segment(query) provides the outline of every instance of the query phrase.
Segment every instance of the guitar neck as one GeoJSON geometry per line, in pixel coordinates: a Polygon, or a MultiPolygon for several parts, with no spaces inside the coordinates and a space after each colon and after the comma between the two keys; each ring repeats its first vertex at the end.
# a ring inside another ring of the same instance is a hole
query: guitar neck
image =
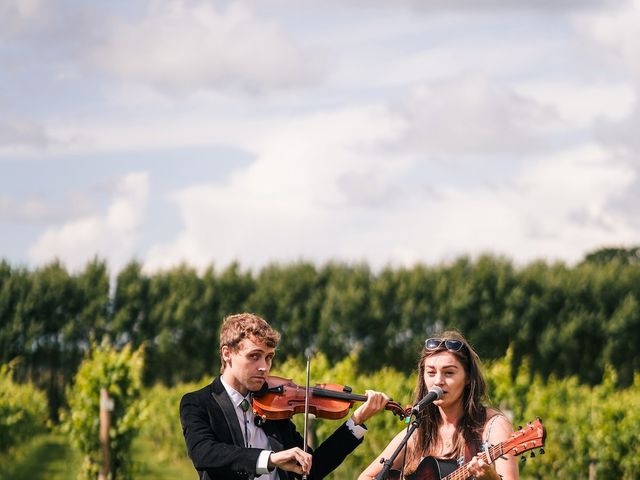
{"type": "MultiPolygon", "coordinates": [[[[503,443],[497,445],[489,447],[488,451],[481,452],[481,454],[485,463],[493,463],[494,460],[499,457],[503,455],[503,443]]],[[[469,465],[465,464],[448,475],[440,480],[465,480],[472,476],[469,472],[469,465]]]]}

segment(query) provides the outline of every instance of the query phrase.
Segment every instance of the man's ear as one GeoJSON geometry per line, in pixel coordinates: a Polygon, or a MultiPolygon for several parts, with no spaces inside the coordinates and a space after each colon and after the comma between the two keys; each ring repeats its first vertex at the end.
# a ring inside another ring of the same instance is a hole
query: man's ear
{"type": "Polygon", "coordinates": [[[225,364],[226,365],[231,366],[231,350],[227,345],[223,345],[221,348],[221,355],[225,364]]]}

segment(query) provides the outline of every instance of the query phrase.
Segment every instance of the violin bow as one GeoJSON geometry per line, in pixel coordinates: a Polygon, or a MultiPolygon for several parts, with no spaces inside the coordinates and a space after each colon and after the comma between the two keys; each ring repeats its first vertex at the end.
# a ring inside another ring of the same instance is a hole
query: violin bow
{"type": "MultiPolygon", "coordinates": [[[[304,452],[307,452],[308,424],[309,402],[310,387],[309,389],[310,381],[310,360],[311,352],[307,350],[306,376],[305,409],[304,416],[303,449],[304,452]]],[[[307,480],[307,474],[303,474],[302,479],[307,480]]]]}

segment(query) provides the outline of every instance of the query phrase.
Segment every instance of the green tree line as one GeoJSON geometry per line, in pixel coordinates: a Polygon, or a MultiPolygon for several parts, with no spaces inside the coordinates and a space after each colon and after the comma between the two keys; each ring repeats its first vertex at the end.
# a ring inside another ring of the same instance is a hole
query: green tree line
{"type": "Polygon", "coordinates": [[[116,347],[130,343],[134,349],[144,345],[146,360],[143,375],[146,386],[158,383],[169,385],[197,380],[216,372],[218,365],[217,334],[224,315],[248,310],[264,316],[284,335],[277,357],[301,359],[309,345],[335,363],[355,352],[358,369],[368,373],[388,366],[406,374],[412,371],[425,336],[443,327],[461,329],[486,360],[502,358],[511,346],[513,366],[528,358],[532,372],[546,378],[552,374],[560,378],[575,376],[581,383],[600,384],[607,364],[616,370],[619,385],[631,385],[635,371],[640,371],[640,351],[636,347],[640,339],[640,275],[638,249],[604,249],[588,255],[582,263],[571,267],[561,263],[534,262],[517,268],[508,258],[486,255],[473,260],[465,256],[444,265],[386,268],[374,272],[367,264],[331,262],[318,266],[308,262],[272,264],[254,272],[235,264],[220,270],[212,266],[202,273],[186,265],[151,274],[145,273],[140,263],[133,261],[111,278],[106,262],[95,258],[80,272],[70,272],[58,261],[32,270],[0,260],[0,364],[19,358],[13,375],[18,381],[29,382],[46,391],[53,419],[64,402],[64,391],[92,342],[100,342],[106,335],[116,347]]]}

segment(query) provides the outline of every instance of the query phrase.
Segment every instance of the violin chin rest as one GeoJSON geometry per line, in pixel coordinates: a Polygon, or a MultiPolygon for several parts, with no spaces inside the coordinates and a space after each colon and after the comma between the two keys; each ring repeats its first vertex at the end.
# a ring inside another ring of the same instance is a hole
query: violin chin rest
{"type": "Polygon", "coordinates": [[[265,381],[259,390],[256,391],[252,393],[253,398],[254,397],[261,397],[265,395],[270,392],[269,385],[268,387],[268,382],[265,381]]]}

